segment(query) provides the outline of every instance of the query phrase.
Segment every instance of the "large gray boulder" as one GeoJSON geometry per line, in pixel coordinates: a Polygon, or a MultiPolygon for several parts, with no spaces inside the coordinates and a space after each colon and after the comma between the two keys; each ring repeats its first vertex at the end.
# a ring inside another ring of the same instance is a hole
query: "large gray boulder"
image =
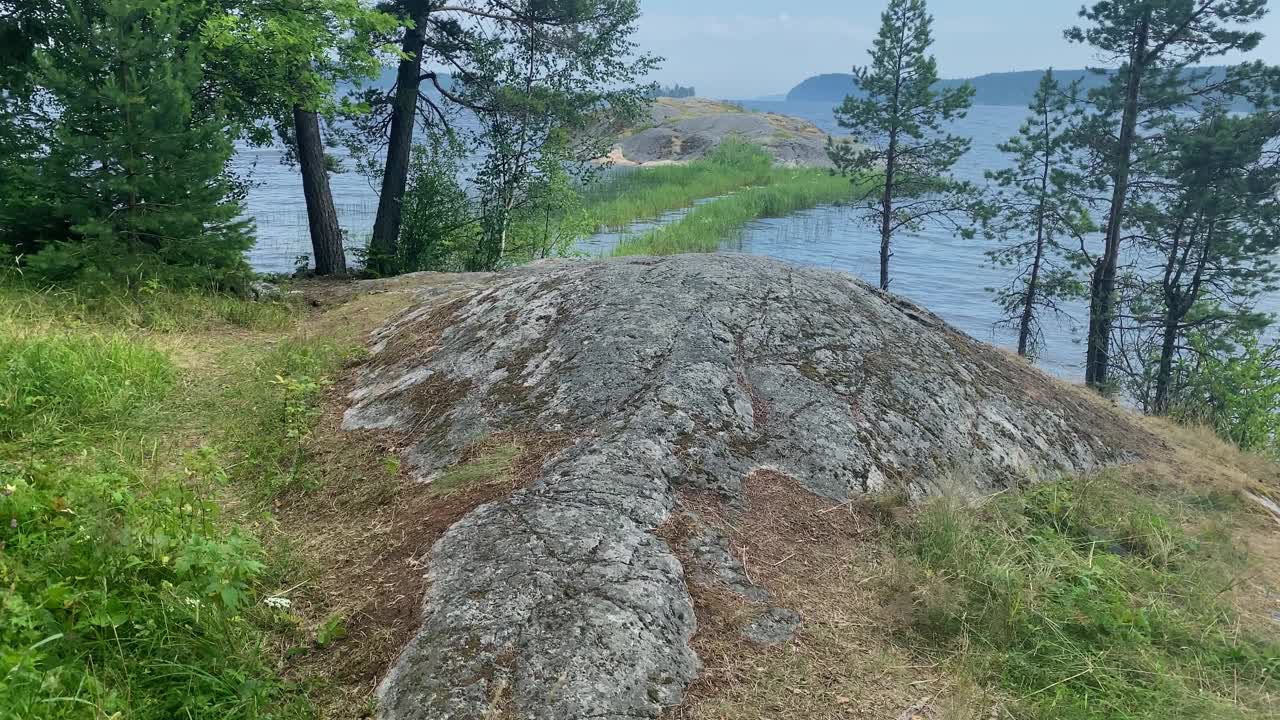
{"type": "MultiPolygon", "coordinates": [[[[447,532],[432,549],[421,629],[381,686],[382,717],[399,720],[500,717],[556,720],[658,717],[663,707],[678,703],[700,665],[689,643],[697,624],[682,565],[655,530],[668,521],[680,490],[710,491],[731,506],[742,501],[743,479],[757,469],[789,477],[813,494],[839,502],[877,491],[920,497],[945,492],[975,495],[1068,472],[1083,472],[1134,457],[1142,434],[1110,408],[1065,389],[1017,359],[957,332],[923,309],[841,274],[754,257],[717,254],[549,264],[503,274],[447,304],[429,300],[401,315],[377,335],[374,355],[352,392],[345,427],[399,433],[412,471],[425,483],[494,433],[570,433],[577,441],[547,459],[538,477],[506,499],[479,507],[447,532]]],[[[724,557],[723,576],[733,576],[733,558],[709,539],[703,557],[724,557]]]]}

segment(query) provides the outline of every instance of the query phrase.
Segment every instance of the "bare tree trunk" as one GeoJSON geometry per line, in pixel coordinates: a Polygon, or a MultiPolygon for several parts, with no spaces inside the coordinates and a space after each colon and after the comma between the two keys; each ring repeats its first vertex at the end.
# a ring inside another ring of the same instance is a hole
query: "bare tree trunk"
{"type": "Polygon", "coordinates": [[[342,235],[330,187],[324,147],[321,136],[319,119],[316,113],[295,104],[293,111],[298,157],[301,171],[316,273],[321,276],[345,273],[347,268],[342,235]]]}
{"type": "Polygon", "coordinates": [[[881,236],[880,259],[880,288],[885,291],[889,290],[890,283],[889,274],[889,265],[892,254],[891,247],[893,199],[896,165],[897,134],[895,130],[891,130],[890,134],[886,159],[885,184],[881,200],[881,236]]]}
{"type": "Polygon", "coordinates": [[[379,273],[393,270],[389,260],[395,254],[402,221],[402,202],[406,191],[420,84],[425,25],[427,21],[426,2],[414,16],[415,28],[406,30],[401,47],[406,57],[400,61],[397,72],[396,91],[393,99],[388,146],[378,207],[369,248],[370,265],[379,273]]]}
{"type": "Polygon", "coordinates": [[[1106,233],[1104,254],[1096,266],[1091,289],[1091,304],[1086,363],[1086,381],[1091,387],[1104,387],[1108,380],[1110,357],[1110,343],[1115,311],[1115,288],[1125,204],[1127,198],[1138,115],[1138,106],[1142,77],[1146,69],[1151,10],[1148,6],[1139,22],[1138,36],[1130,57],[1124,111],[1117,145],[1114,155],[1114,186],[1106,233]]]}

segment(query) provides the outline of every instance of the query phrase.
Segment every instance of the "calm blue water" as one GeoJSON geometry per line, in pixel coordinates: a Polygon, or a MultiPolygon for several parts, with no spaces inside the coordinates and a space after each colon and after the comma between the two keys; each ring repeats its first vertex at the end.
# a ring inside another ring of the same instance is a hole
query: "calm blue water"
{"type": "MultiPolygon", "coordinates": [[[[987,289],[1004,284],[1008,271],[990,267],[985,260],[989,244],[981,238],[966,240],[942,228],[930,228],[918,234],[903,234],[896,238],[891,268],[892,290],[919,303],[976,338],[1007,346],[1017,345],[1013,332],[995,326],[999,314],[987,289]]],[[[822,207],[786,218],[757,221],[726,242],[724,250],[763,255],[851,272],[872,283],[878,282],[878,232],[851,208],[822,207]]],[[[257,219],[259,243],[248,255],[255,268],[268,272],[292,271],[298,256],[309,254],[309,239],[300,178],[296,170],[280,165],[278,149],[244,150],[237,159],[238,167],[258,184],[248,194],[248,212],[257,219]]],[[[1006,106],[976,106],[952,127],[952,133],[973,138],[972,150],[954,168],[958,177],[981,183],[984,171],[1006,162],[996,146],[1017,132],[1026,110],[1006,106]]],[[[1066,317],[1044,319],[1045,344],[1039,362],[1045,370],[1073,380],[1083,375],[1083,328],[1088,308],[1079,304],[1066,307],[1066,317]]],[[[332,185],[349,248],[362,247],[371,232],[377,201],[376,191],[359,174],[349,173],[333,176],[332,185]]],[[[805,118],[831,133],[839,132],[828,104],[746,101],[746,107],[805,118]]],[[[604,254],[624,236],[642,232],[654,226],[650,221],[622,231],[600,234],[581,243],[578,250],[589,255],[604,254]]],[[[1272,295],[1263,301],[1263,309],[1280,313],[1280,296],[1272,295]]],[[[659,218],[659,223],[681,217],[682,211],[659,218]]]]}
{"type": "MultiPolygon", "coordinates": [[[[904,233],[895,238],[890,268],[891,290],[918,302],[977,339],[1016,348],[1016,333],[1006,328],[996,328],[998,312],[987,289],[1007,283],[1007,270],[990,267],[985,254],[991,245],[981,238],[967,240],[943,227],[933,227],[916,234],[904,233]]],[[[879,230],[865,222],[857,210],[849,208],[818,208],[784,220],[764,220],[753,224],[732,245],[736,250],[845,270],[876,284],[879,276],[879,230]]],[[[1025,116],[1025,109],[1007,106],[975,106],[965,118],[952,124],[952,133],[973,139],[971,150],[953,169],[957,177],[982,184],[985,170],[1001,167],[1006,161],[996,146],[1016,133],[1025,116]]],[[[1084,325],[1087,321],[1087,305],[1067,307],[1068,315],[1043,321],[1045,343],[1039,361],[1046,370],[1070,379],[1082,374],[1084,325]]],[[[745,102],[752,109],[782,112],[809,120],[830,133],[840,132],[828,104],[745,102]]]]}

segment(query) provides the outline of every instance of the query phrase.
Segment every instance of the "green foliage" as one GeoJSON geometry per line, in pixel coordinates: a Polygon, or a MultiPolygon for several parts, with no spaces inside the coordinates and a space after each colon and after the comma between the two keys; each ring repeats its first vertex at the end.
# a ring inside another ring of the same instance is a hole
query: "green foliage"
{"type": "Polygon", "coordinates": [[[1088,259],[1092,265],[1086,380],[1091,386],[1106,389],[1114,384],[1111,373],[1114,326],[1122,311],[1118,279],[1122,250],[1128,243],[1133,217],[1133,195],[1162,181],[1143,177],[1145,161],[1160,162],[1161,144],[1146,141],[1160,137],[1168,123],[1217,103],[1229,106],[1243,97],[1267,103],[1275,93],[1276,71],[1253,63],[1227,69],[1219,82],[1213,68],[1192,69],[1209,58],[1255,50],[1263,35],[1249,27],[1267,15],[1266,0],[1145,0],[1131,3],[1106,0],[1084,7],[1079,14],[1088,24],[1066,30],[1068,40],[1086,44],[1119,68],[1105,85],[1090,90],[1088,100],[1092,112],[1083,118],[1075,135],[1081,150],[1089,155],[1089,175],[1099,196],[1109,196],[1102,253],[1088,259]]]}
{"type": "Polygon", "coordinates": [[[1012,269],[1015,275],[1007,285],[991,290],[1002,313],[1000,323],[1017,329],[1020,355],[1035,356],[1042,341],[1041,315],[1056,312],[1059,300],[1081,296],[1084,292],[1069,261],[1086,234],[1095,230],[1081,195],[1083,182],[1075,165],[1070,135],[1072,123],[1079,113],[1072,101],[1078,87],[1061,88],[1051,70],[1045,73],[1029,107],[1031,113],[1016,135],[998,147],[1015,162],[1004,170],[986,172],[997,188],[983,201],[979,216],[987,238],[1000,240],[1000,246],[986,252],[993,265],[1012,269]]]}
{"type": "Polygon", "coordinates": [[[290,126],[294,105],[331,117],[341,109],[355,114],[366,110],[338,100],[335,94],[340,82],[364,82],[378,77],[382,67],[376,42],[398,27],[398,18],[353,0],[222,0],[207,7],[199,22],[199,38],[212,60],[203,92],[218,99],[249,140],[259,143],[270,142],[272,126],[290,126]]]}
{"type": "Polygon", "coordinates": [[[334,615],[327,618],[323,624],[316,630],[315,641],[316,645],[321,648],[326,647],[346,636],[345,619],[340,615],[334,615]]]}
{"type": "Polygon", "coordinates": [[[458,181],[465,150],[452,135],[426,148],[416,148],[410,168],[410,182],[403,210],[403,223],[394,258],[369,264],[395,274],[423,270],[450,271],[487,268],[492,258],[492,242],[503,246],[504,263],[567,255],[573,243],[595,229],[575,180],[566,167],[571,160],[551,146],[545,147],[533,166],[525,186],[508,210],[490,206],[488,213],[500,212],[506,219],[498,232],[507,236],[496,240],[485,235],[487,226],[481,208],[458,181]]]}
{"type": "Polygon", "coordinates": [[[107,0],[100,7],[71,5],[67,18],[57,26],[62,36],[36,52],[41,118],[25,126],[47,144],[23,161],[30,188],[0,198],[0,224],[5,242],[30,272],[54,282],[111,282],[159,277],[172,284],[191,285],[237,282],[247,271],[241,254],[251,243],[236,189],[224,170],[233,150],[224,116],[197,114],[194,99],[203,75],[201,47],[183,35],[183,25],[190,22],[188,4],[161,0],[107,0]]]}
{"type": "Polygon", "coordinates": [[[577,182],[566,166],[571,160],[562,153],[544,153],[540,159],[536,177],[529,185],[525,204],[515,212],[508,242],[511,256],[519,260],[529,260],[568,256],[574,243],[592,233],[596,226],[585,205],[577,182]]]}
{"type": "Polygon", "coordinates": [[[1213,428],[1219,435],[1246,450],[1257,451],[1280,457],[1280,343],[1262,347],[1255,339],[1247,339],[1238,353],[1231,355],[1203,352],[1197,353],[1195,362],[1183,362],[1178,369],[1178,386],[1172,401],[1171,414],[1181,421],[1206,425],[1213,428]]]}
{"type": "Polygon", "coordinates": [[[242,255],[252,242],[250,225],[241,220],[244,186],[227,172],[235,139],[269,143],[273,126],[288,125],[294,105],[331,113],[336,107],[332,91],[339,80],[376,75],[379,65],[370,40],[397,24],[393,17],[363,7],[357,0],[219,0],[202,4],[169,0],[89,0],[71,3],[26,0],[0,12],[0,34],[16,38],[15,64],[5,68],[6,90],[0,97],[0,244],[32,275],[61,285],[158,279],[170,286],[243,286],[248,272],[242,255]]]}
{"type": "Polygon", "coordinates": [[[1270,320],[1253,309],[1259,294],[1273,286],[1278,274],[1273,258],[1280,247],[1280,210],[1274,190],[1280,182],[1280,166],[1273,157],[1275,139],[1280,136],[1280,125],[1272,113],[1229,114],[1222,105],[1209,107],[1196,117],[1172,116],[1162,119],[1159,137],[1148,140],[1148,155],[1138,167],[1148,181],[1129,203],[1138,249],[1150,256],[1158,271],[1132,273],[1126,317],[1117,323],[1119,348],[1126,356],[1130,385],[1141,405],[1163,414],[1169,407],[1175,361],[1192,351],[1187,342],[1190,335],[1208,338],[1258,332],[1270,320]]]}
{"type": "Polygon", "coordinates": [[[927,54],[933,42],[932,19],[923,0],[889,0],[888,8],[882,13],[880,30],[870,51],[871,65],[854,70],[860,94],[848,96],[835,111],[839,126],[850,130],[854,144],[829,141],[828,153],[841,174],[852,175],[862,192],[868,218],[881,232],[881,288],[888,289],[890,280],[888,272],[891,236],[900,229],[912,230],[929,221],[951,222],[954,216],[967,210],[973,190],[969,185],[949,179],[950,168],[967,152],[972,141],[941,132],[942,123],[965,116],[975,91],[968,84],[941,90],[935,88],[938,78],[935,58],[927,54]],[[884,174],[884,182],[878,187],[862,184],[864,175],[875,172],[884,174]]]}
{"type": "MultiPolygon", "coordinates": [[[[638,52],[633,37],[640,14],[639,0],[480,0],[462,11],[423,0],[405,0],[388,4],[407,18],[401,47],[406,53],[398,72],[402,79],[394,90],[376,89],[364,93],[363,100],[374,112],[358,121],[352,152],[367,160],[380,146],[384,128],[391,123],[415,125],[419,116],[435,127],[448,126],[450,113],[464,108],[477,121],[464,140],[481,159],[473,183],[478,207],[480,241],[466,260],[466,270],[492,270],[507,261],[509,234],[516,209],[524,205],[531,187],[541,182],[548,157],[561,157],[574,175],[590,173],[590,161],[605,155],[613,139],[609,127],[624,127],[643,112],[649,87],[640,80],[657,67],[658,58],[638,52]],[[424,67],[446,67],[452,72],[446,81],[434,72],[422,74],[424,67]],[[430,78],[435,92],[418,92],[420,82],[430,78]]],[[[392,136],[386,156],[386,184],[370,244],[377,256],[394,256],[395,235],[404,187],[397,187],[397,171],[410,155],[411,136],[392,136]]]]}
{"type": "Polygon", "coordinates": [[[416,147],[411,161],[409,184],[404,200],[401,234],[393,257],[368,262],[368,267],[385,269],[391,274],[421,271],[455,271],[462,268],[465,256],[479,243],[473,203],[458,180],[465,150],[455,137],[447,136],[435,138],[430,146],[416,147]]]}
{"type": "Polygon", "coordinates": [[[360,351],[349,344],[321,338],[290,338],[277,343],[266,353],[248,353],[232,350],[218,360],[224,367],[233,368],[240,381],[209,401],[223,409],[217,415],[224,444],[235,449],[241,459],[231,477],[264,498],[273,497],[285,489],[310,480],[304,473],[304,447],[318,418],[320,402],[334,375],[360,351]]]}
{"type": "Polygon", "coordinates": [[[646,97],[652,99],[665,97],[672,98],[684,98],[696,96],[696,89],[691,86],[682,86],[678,84],[670,86],[656,86],[650,89],[646,93],[646,97]]]}
{"type": "Polygon", "coordinates": [[[997,682],[1014,703],[1013,712],[1018,717],[1055,719],[1116,718],[1152,719],[1257,717],[1280,686],[1280,647],[1240,626],[1221,594],[1243,568],[1244,557],[1220,534],[1190,535],[1180,529],[1176,506],[1162,506],[1104,479],[1090,482],[1056,482],[997,499],[977,512],[943,500],[927,507],[910,536],[907,548],[916,628],[929,643],[948,649],[962,648],[967,665],[981,680],[997,682]]]}
{"type": "Polygon", "coordinates": [[[225,526],[209,490],[227,479],[215,452],[205,448],[190,453],[178,467],[149,466],[136,452],[140,418],[155,417],[177,379],[175,370],[162,353],[118,335],[21,333],[5,327],[0,337],[0,487],[0,602],[5,618],[0,625],[0,718],[31,720],[47,718],[284,718],[302,715],[301,701],[280,684],[260,648],[260,634],[250,622],[254,584],[264,569],[261,550],[249,534],[225,526]]]}
{"type": "Polygon", "coordinates": [[[173,379],[173,370],[167,358],[155,350],[135,343],[120,334],[102,337],[73,334],[26,337],[5,333],[0,353],[0,444],[22,440],[54,442],[63,437],[127,426],[134,412],[155,401],[167,391],[173,379]]]}

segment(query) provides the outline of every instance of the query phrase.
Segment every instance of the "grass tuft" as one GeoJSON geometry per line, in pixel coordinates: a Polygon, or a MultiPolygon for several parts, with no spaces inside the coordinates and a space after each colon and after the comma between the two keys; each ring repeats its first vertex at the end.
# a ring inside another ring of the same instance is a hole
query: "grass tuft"
{"type": "Polygon", "coordinates": [[[925,508],[907,542],[905,574],[898,579],[912,593],[911,620],[916,630],[934,647],[958,653],[980,682],[996,684],[1012,698],[1017,718],[1257,718],[1280,687],[1280,646],[1243,626],[1223,595],[1246,570],[1246,557],[1237,550],[1222,525],[1212,523],[1195,533],[1185,529],[1184,506],[1139,495],[1117,483],[1099,480],[1052,483],[998,499],[978,512],[949,501],[938,501],[925,508]]]}
{"type": "Polygon", "coordinates": [[[285,301],[253,301],[223,293],[206,293],[193,290],[177,291],[154,285],[130,289],[113,288],[57,289],[37,288],[10,275],[0,274],[0,327],[51,321],[61,326],[97,325],[118,329],[143,329],[161,332],[190,332],[228,326],[245,329],[278,331],[290,328],[296,319],[297,312],[285,301]]]}
{"type": "Polygon", "coordinates": [[[118,334],[53,334],[28,336],[0,329],[0,443],[21,441],[64,444],[71,438],[130,425],[138,409],[156,402],[168,391],[175,377],[175,370],[165,354],[118,334]]]}
{"type": "MultiPolygon", "coordinates": [[[[239,367],[201,359],[193,369],[183,362],[249,333],[226,333],[226,328],[291,328],[296,317],[290,306],[152,288],[138,293],[44,292],[12,283],[0,286],[0,620],[0,717],[39,720],[77,718],[290,720],[311,716],[305,693],[281,680],[263,635],[279,613],[262,605],[259,591],[269,579],[266,553],[238,513],[229,486],[244,451],[223,427],[257,427],[261,445],[290,446],[289,428],[301,428],[318,395],[309,388],[276,385],[239,367]],[[245,392],[279,400],[235,407],[216,400],[250,386],[245,392]],[[223,412],[245,412],[215,423],[223,412]]],[[[269,363],[286,385],[328,360],[269,363]]],[[[275,346],[282,357],[308,356],[284,340],[275,346]]]]}
{"type": "Polygon", "coordinates": [[[235,450],[237,461],[231,477],[260,500],[266,500],[294,488],[303,489],[319,481],[308,472],[303,451],[320,414],[320,403],[326,390],[343,367],[362,355],[362,346],[325,337],[287,337],[273,344],[269,349],[234,347],[221,353],[218,363],[235,374],[238,381],[216,389],[209,401],[219,410],[207,414],[222,444],[235,450]]]}
{"type": "Polygon", "coordinates": [[[164,416],[160,406],[174,397],[178,372],[166,356],[143,342],[118,334],[15,333],[12,329],[0,336],[0,489],[0,679],[0,718],[282,718],[299,716],[305,708],[279,680],[261,648],[261,632],[253,625],[254,587],[265,567],[261,549],[251,534],[223,520],[215,489],[227,475],[216,453],[208,448],[189,449],[174,464],[155,461],[159,439],[150,423],[164,416]]]}
{"type": "Polygon", "coordinates": [[[445,495],[472,488],[478,483],[509,482],[513,465],[522,452],[521,446],[515,443],[487,443],[476,450],[473,456],[460,463],[446,469],[431,484],[432,490],[438,494],[445,495]]]}

